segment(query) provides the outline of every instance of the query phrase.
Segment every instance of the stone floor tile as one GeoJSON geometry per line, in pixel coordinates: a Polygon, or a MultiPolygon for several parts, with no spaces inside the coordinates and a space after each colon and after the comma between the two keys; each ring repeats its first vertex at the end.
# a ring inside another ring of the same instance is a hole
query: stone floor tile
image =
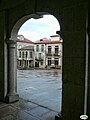
{"type": "Polygon", "coordinates": [[[0,111],[0,118],[4,116],[8,116],[13,114],[16,110],[16,109],[9,105],[6,106],[1,108],[0,111]]]}
{"type": "Polygon", "coordinates": [[[11,104],[7,104],[7,106],[5,106],[6,104],[4,106],[4,103],[1,109],[0,107],[0,120],[55,120],[55,115],[59,114],[56,112],[50,111],[49,109],[39,106],[37,106],[37,105],[30,102],[24,101],[26,100],[21,100],[21,101],[11,104]],[[24,106],[19,109],[20,104],[23,104],[21,105],[24,106]]]}
{"type": "Polygon", "coordinates": [[[18,92],[20,97],[26,100],[31,101],[37,104],[47,107],[48,106],[51,110],[51,105],[49,104],[52,104],[52,106],[56,105],[54,106],[56,107],[52,107],[54,111],[58,111],[58,113],[60,108],[59,104],[61,103],[61,98],[62,94],[61,96],[62,91],[61,93],[62,83],[62,75],[60,71],[61,70],[43,70],[45,71],[41,70],[18,70],[17,73],[17,79],[18,79],[17,83],[18,87],[17,86],[18,90],[17,90],[18,92]],[[58,105],[58,110],[57,107],[56,102],[58,105]]]}
{"type": "Polygon", "coordinates": [[[33,109],[30,111],[26,111],[29,113],[35,116],[40,117],[46,113],[50,111],[49,110],[45,108],[41,107],[37,107],[33,109]]]}
{"type": "Polygon", "coordinates": [[[27,110],[31,110],[37,107],[39,105],[34,104],[30,102],[27,102],[23,104],[22,107],[23,109],[27,110]]]}
{"type": "Polygon", "coordinates": [[[0,108],[7,106],[7,104],[2,102],[0,102],[0,108]]]}
{"type": "Polygon", "coordinates": [[[41,117],[42,120],[55,120],[55,116],[57,115],[57,112],[49,111],[49,112],[45,114],[42,116],[41,117]]]}
{"type": "Polygon", "coordinates": [[[17,115],[18,120],[41,120],[38,118],[34,117],[34,116],[27,113],[23,111],[20,111],[17,115]]]}
{"type": "Polygon", "coordinates": [[[38,106],[38,105],[35,104],[31,102],[25,101],[27,100],[20,99],[19,102],[12,104],[11,105],[19,109],[28,110],[30,110],[38,106]]]}
{"type": "Polygon", "coordinates": [[[0,119],[1,120],[18,120],[12,115],[7,115],[9,116],[5,116],[1,118],[0,119]]]}

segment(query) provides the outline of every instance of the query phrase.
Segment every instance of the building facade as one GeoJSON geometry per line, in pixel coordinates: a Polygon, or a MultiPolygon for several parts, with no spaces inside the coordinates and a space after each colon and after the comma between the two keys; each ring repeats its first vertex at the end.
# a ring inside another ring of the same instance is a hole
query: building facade
{"type": "Polygon", "coordinates": [[[18,50],[21,48],[28,46],[33,46],[33,42],[30,40],[29,40],[22,35],[18,35],[17,37],[18,41],[17,39],[17,57],[19,57],[19,51],[18,50]]]}
{"type": "Polygon", "coordinates": [[[61,40],[59,35],[57,35],[51,36],[51,40],[50,38],[49,40],[45,38],[43,39],[41,39],[33,43],[33,42],[28,40],[24,38],[25,37],[20,35],[19,37],[20,39],[17,43],[17,67],[22,69],[26,68],[24,69],[31,68],[60,68],[61,70],[62,66],[62,42],[63,44],[62,38],[61,40]]]}
{"type": "Polygon", "coordinates": [[[17,65],[17,67],[23,69],[21,68],[25,69],[23,68],[27,69],[28,68],[33,68],[34,66],[34,46],[25,46],[27,47],[23,47],[19,49],[18,48],[19,54],[19,58],[17,62],[18,67],[17,65]]]}
{"type": "Polygon", "coordinates": [[[32,41],[27,39],[22,35],[18,35],[17,38],[18,38],[17,43],[17,66],[20,70],[21,67],[21,69],[33,67],[34,65],[34,45],[32,41]]]}
{"type": "Polygon", "coordinates": [[[51,40],[51,43],[46,44],[46,66],[52,68],[61,68],[62,66],[62,42],[58,41],[52,42],[51,40]]]}
{"type": "Polygon", "coordinates": [[[34,43],[35,49],[34,48],[35,52],[35,60],[34,64],[35,62],[35,67],[44,68],[45,68],[46,64],[46,60],[45,51],[46,50],[45,47],[46,43],[45,45],[45,40],[41,39],[42,40],[37,41],[34,43]]]}
{"type": "Polygon", "coordinates": [[[41,68],[60,68],[61,70],[62,66],[62,42],[63,44],[62,38],[61,40],[59,35],[54,35],[53,37],[52,35],[50,40],[46,40],[42,39],[38,41],[36,41],[34,45],[35,47],[35,65],[41,68]]]}

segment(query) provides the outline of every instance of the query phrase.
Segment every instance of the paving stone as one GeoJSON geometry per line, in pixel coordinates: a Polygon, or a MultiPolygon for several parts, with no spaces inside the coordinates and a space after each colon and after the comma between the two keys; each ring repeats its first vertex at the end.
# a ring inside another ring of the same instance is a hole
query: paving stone
{"type": "MultiPolygon", "coordinates": [[[[40,98],[39,99],[34,99],[32,101],[35,102],[36,104],[46,107],[47,108],[51,109],[53,111],[59,112],[61,108],[61,105],[57,103],[61,103],[56,101],[56,103],[52,104],[53,103],[52,100],[40,100],[40,98]],[[40,101],[39,100],[40,100],[40,101]]],[[[54,101],[55,101],[55,100],[54,101]]]]}
{"type": "Polygon", "coordinates": [[[6,116],[0,119],[1,120],[17,120],[14,116],[10,115],[9,115],[7,116],[6,116]]]}
{"type": "Polygon", "coordinates": [[[25,112],[21,111],[20,111],[17,116],[18,116],[18,120],[40,120],[40,119],[33,116],[25,112]]]}
{"type": "MultiPolygon", "coordinates": [[[[27,71],[28,73],[29,74],[25,73],[22,75],[23,77],[19,77],[17,82],[19,87],[18,91],[19,95],[24,99],[19,98],[21,99],[17,102],[10,104],[5,104],[0,102],[0,120],[55,120],[55,115],[57,115],[59,111],[60,113],[59,106],[61,109],[60,105],[61,95],[61,91],[56,89],[60,89],[61,87],[60,83],[61,79],[59,75],[57,80],[57,78],[53,73],[52,71],[47,71],[46,70],[47,73],[44,72],[46,71],[39,71],[35,71],[35,73],[32,71],[27,71]],[[56,111],[58,112],[54,112],[50,109],[52,109],[56,111]],[[48,76],[50,78],[47,78],[47,74],[48,76]],[[28,77],[25,78],[25,76],[26,76],[28,77]],[[51,73],[49,74],[48,72],[49,72],[51,73]],[[40,106],[41,104],[42,106],[42,107],[40,106]],[[52,79],[54,78],[55,80],[52,79]],[[47,108],[44,107],[49,107],[47,108]],[[23,87],[24,86],[26,87],[23,87]],[[30,102],[31,101],[33,102],[30,102]],[[35,103],[37,104],[34,104],[35,103]]],[[[24,72],[26,72],[25,70],[24,72]]]]}
{"type": "Polygon", "coordinates": [[[6,107],[2,107],[0,110],[0,118],[4,116],[7,116],[13,114],[16,110],[16,109],[10,106],[4,106],[6,107]]]}
{"type": "Polygon", "coordinates": [[[38,106],[38,105],[32,103],[22,99],[20,99],[19,102],[18,102],[14,104],[11,105],[15,107],[17,107],[15,108],[26,110],[30,110],[38,106]]]}
{"type": "Polygon", "coordinates": [[[21,104],[26,104],[25,108],[23,110],[23,107],[19,109],[18,108],[19,102],[11,104],[9,104],[6,106],[4,106],[4,103],[1,109],[0,107],[0,120],[54,120],[55,116],[56,114],[57,116],[57,112],[54,112],[42,107],[36,105],[33,107],[34,104],[23,100],[24,101],[19,104],[23,103],[21,104]],[[28,105],[32,106],[32,109],[28,107],[30,106],[28,105]],[[17,108],[16,106],[17,104],[17,108]]]}
{"type": "Polygon", "coordinates": [[[49,110],[45,108],[41,107],[37,107],[35,108],[30,111],[27,112],[35,116],[40,117],[48,112],[49,112],[49,110]]]}
{"type": "Polygon", "coordinates": [[[22,70],[23,71],[18,70],[17,73],[18,73],[17,80],[18,78],[17,84],[18,82],[18,92],[21,98],[23,98],[29,101],[33,101],[35,103],[42,105],[46,107],[49,106],[49,109],[51,105],[49,104],[52,104],[53,108],[52,106],[53,110],[60,112],[58,111],[60,109],[59,106],[61,99],[61,90],[60,92],[62,85],[62,79],[60,70],[32,70],[24,70],[26,71],[22,70]],[[56,101],[58,105],[58,109],[57,109],[56,105],[56,101]],[[25,77],[27,76],[27,78],[23,78],[25,77]],[[19,75],[23,74],[22,75],[22,76],[19,75]],[[58,101],[55,100],[59,99],[58,100],[58,101]],[[55,104],[55,108],[54,106],[55,104]],[[26,87],[23,87],[24,86],[26,87]]]}
{"type": "Polygon", "coordinates": [[[0,102],[0,108],[7,106],[7,104],[2,102],[0,102]]]}
{"type": "Polygon", "coordinates": [[[29,110],[31,110],[37,107],[39,105],[34,104],[30,102],[28,102],[23,105],[24,109],[29,110]]]}
{"type": "Polygon", "coordinates": [[[41,117],[42,120],[55,120],[55,116],[57,115],[57,112],[49,111],[49,112],[45,114],[42,116],[41,117]]]}

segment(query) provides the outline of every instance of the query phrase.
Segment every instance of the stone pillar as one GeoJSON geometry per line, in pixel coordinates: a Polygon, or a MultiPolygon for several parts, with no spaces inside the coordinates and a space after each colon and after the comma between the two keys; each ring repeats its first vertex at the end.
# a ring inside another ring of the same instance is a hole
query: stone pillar
{"type": "Polygon", "coordinates": [[[7,42],[8,50],[8,92],[6,98],[6,102],[11,103],[11,102],[15,102],[15,101],[19,100],[19,95],[17,93],[17,66],[16,62],[17,64],[16,57],[17,59],[16,52],[16,41],[12,40],[8,40],[7,42]]]}
{"type": "MultiPolygon", "coordinates": [[[[55,120],[62,120],[62,102],[61,103],[60,108],[61,106],[60,112],[55,116],[55,120]]],[[[61,58],[62,60],[61,55],[58,60],[58,65],[61,66],[62,66],[62,62],[61,58]]],[[[61,34],[60,31],[56,31],[56,34],[60,35],[61,38],[61,34]]],[[[59,48],[59,52],[61,49],[62,48],[59,48]]],[[[61,53],[63,52],[59,53],[59,54],[63,54],[61,53]]],[[[61,100],[62,101],[62,97],[61,100]]],[[[60,45],[60,47],[61,47],[61,46],[60,45]]]]}

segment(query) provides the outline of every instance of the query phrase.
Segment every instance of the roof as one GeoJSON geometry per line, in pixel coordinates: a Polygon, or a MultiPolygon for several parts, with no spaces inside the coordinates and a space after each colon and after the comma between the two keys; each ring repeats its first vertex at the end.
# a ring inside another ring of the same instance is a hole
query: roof
{"type": "Polygon", "coordinates": [[[26,38],[22,35],[17,35],[17,37],[23,37],[23,39],[21,40],[18,38],[17,42],[30,43],[34,43],[32,41],[26,38]]]}
{"type": "Polygon", "coordinates": [[[60,40],[55,40],[57,41],[53,40],[55,41],[47,40],[41,40],[37,41],[33,44],[53,44],[62,43],[62,41],[60,40]]]}
{"type": "Polygon", "coordinates": [[[60,37],[60,35],[51,35],[53,36],[49,36],[52,37],[60,37]]]}
{"type": "Polygon", "coordinates": [[[19,49],[20,50],[34,50],[34,46],[26,46],[19,49]]]}
{"type": "Polygon", "coordinates": [[[17,37],[23,36],[24,37],[22,34],[18,34],[20,35],[17,35],[17,37]]]}
{"type": "Polygon", "coordinates": [[[25,38],[24,40],[17,40],[17,42],[29,43],[34,43],[32,41],[25,38]]]}

